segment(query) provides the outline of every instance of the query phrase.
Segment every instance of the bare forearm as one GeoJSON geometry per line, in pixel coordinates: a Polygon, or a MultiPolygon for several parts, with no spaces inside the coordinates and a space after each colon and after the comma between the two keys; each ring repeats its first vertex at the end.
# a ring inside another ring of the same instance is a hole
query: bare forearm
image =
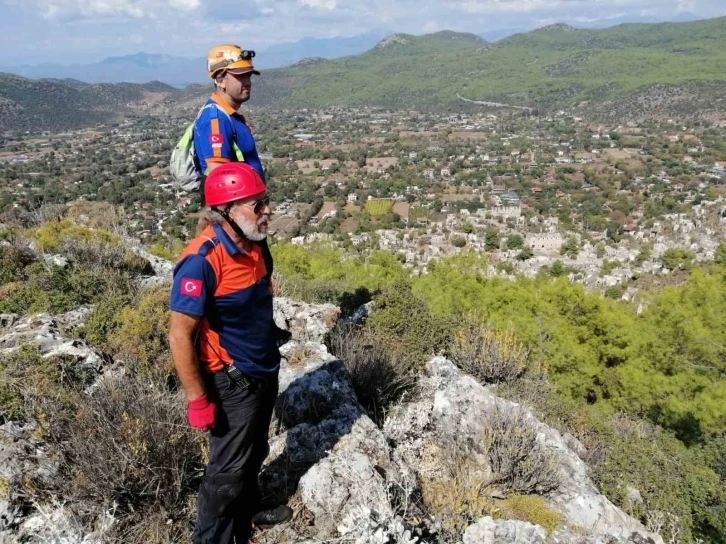
{"type": "Polygon", "coordinates": [[[170,335],[170,345],[176,371],[187,396],[187,400],[193,400],[202,396],[205,392],[204,385],[195,351],[194,344],[191,338],[181,335],[170,335]]]}

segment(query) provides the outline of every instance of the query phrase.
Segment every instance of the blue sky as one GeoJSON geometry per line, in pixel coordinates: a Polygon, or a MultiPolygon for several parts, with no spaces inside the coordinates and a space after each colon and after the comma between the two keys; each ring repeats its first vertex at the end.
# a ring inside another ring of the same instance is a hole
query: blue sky
{"type": "Polygon", "coordinates": [[[604,19],[649,17],[676,18],[678,14],[691,13],[701,17],[726,16],[726,0],[354,0],[0,0],[0,32],[3,37],[0,53],[0,65],[15,65],[48,62],[63,64],[93,62],[106,57],[136,53],[140,51],[190,57],[201,57],[215,44],[229,42],[258,50],[283,42],[293,42],[307,37],[324,38],[352,36],[380,29],[418,34],[445,29],[481,33],[504,28],[529,29],[560,21],[588,23],[604,19]]]}

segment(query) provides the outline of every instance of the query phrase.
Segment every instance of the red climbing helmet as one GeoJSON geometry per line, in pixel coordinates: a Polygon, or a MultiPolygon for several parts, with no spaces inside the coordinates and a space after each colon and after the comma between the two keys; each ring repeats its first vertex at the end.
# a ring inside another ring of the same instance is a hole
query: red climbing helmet
{"type": "Polygon", "coordinates": [[[205,204],[209,206],[216,206],[229,203],[257,195],[265,192],[266,188],[265,184],[258,172],[247,163],[239,162],[222,165],[214,169],[205,180],[204,190],[205,204]]]}

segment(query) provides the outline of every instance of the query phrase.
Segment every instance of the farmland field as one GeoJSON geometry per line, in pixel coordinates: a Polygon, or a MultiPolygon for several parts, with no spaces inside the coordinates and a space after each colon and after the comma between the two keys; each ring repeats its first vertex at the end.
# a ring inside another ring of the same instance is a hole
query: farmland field
{"type": "Polygon", "coordinates": [[[375,200],[368,200],[365,204],[365,211],[370,215],[374,217],[384,215],[391,212],[394,202],[393,200],[385,199],[377,199],[375,200]]]}
{"type": "Polygon", "coordinates": [[[431,210],[429,208],[421,207],[417,207],[409,209],[409,221],[414,222],[420,218],[430,218],[431,214],[431,210]]]}

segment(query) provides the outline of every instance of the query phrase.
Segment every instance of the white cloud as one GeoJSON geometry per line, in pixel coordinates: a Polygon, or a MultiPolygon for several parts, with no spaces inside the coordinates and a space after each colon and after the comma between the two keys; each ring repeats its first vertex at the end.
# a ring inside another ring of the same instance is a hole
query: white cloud
{"type": "Polygon", "coordinates": [[[168,4],[173,8],[186,12],[193,11],[197,9],[200,5],[200,0],[168,0],[168,4]]]}
{"type": "Polygon", "coordinates": [[[314,9],[330,11],[334,10],[337,6],[337,0],[301,0],[301,4],[314,9]]]}
{"type": "Polygon", "coordinates": [[[70,17],[125,17],[140,18],[147,15],[147,11],[142,7],[141,2],[130,0],[93,0],[89,2],[82,0],[53,0],[49,2],[41,1],[37,2],[41,12],[47,19],[56,19],[70,17]]]}
{"type": "Polygon", "coordinates": [[[200,0],[63,0],[36,0],[30,3],[43,17],[49,20],[73,20],[106,18],[115,19],[155,17],[161,14],[166,14],[170,8],[183,12],[191,12],[200,7],[200,0]]]}

